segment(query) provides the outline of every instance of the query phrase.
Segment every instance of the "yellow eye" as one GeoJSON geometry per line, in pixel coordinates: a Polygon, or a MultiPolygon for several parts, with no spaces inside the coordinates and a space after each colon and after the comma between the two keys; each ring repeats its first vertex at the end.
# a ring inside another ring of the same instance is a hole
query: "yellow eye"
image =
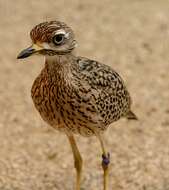
{"type": "Polygon", "coordinates": [[[63,43],[64,39],[64,34],[57,34],[52,38],[54,39],[52,39],[54,44],[57,45],[59,45],[63,43]]]}

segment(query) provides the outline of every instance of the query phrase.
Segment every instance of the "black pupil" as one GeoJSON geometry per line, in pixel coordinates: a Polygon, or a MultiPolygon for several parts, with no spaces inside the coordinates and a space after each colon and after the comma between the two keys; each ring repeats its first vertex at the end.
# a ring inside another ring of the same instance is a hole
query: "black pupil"
{"type": "Polygon", "coordinates": [[[60,44],[62,42],[63,38],[63,34],[59,34],[55,36],[53,41],[54,41],[55,44],[60,44]]]}

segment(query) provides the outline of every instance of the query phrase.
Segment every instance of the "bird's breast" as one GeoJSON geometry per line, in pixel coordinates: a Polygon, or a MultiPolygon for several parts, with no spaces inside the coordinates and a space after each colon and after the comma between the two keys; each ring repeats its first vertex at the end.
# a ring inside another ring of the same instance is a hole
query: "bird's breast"
{"type": "Polygon", "coordinates": [[[94,107],[91,103],[90,89],[77,89],[73,86],[67,85],[62,81],[54,81],[42,75],[40,75],[34,82],[32,87],[31,94],[34,104],[44,121],[45,121],[50,125],[58,129],[70,131],[74,133],[79,133],[85,136],[93,135],[94,133],[91,126],[97,126],[98,124],[96,116],[96,111],[94,107]]]}
{"type": "Polygon", "coordinates": [[[32,86],[31,93],[32,98],[35,106],[38,111],[43,119],[44,120],[50,125],[53,126],[61,127],[62,124],[59,112],[60,106],[60,105],[57,98],[60,92],[59,91],[57,86],[55,85],[56,81],[55,82],[48,78],[42,74],[37,77],[32,86]]]}

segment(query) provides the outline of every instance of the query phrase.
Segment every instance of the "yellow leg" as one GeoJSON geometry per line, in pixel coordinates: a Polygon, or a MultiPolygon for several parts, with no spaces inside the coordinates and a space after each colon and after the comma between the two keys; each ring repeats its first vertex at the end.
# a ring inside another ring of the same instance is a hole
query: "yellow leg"
{"type": "Polygon", "coordinates": [[[104,190],[108,190],[108,185],[109,181],[108,183],[109,173],[109,168],[110,158],[110,154],[106,152],[103,140],[103,137],[101,135],[97,135],[97,136],[99,139],[101,145],[102,151],[102,163],[103,173],[104,185],[103,183],[104,190]]]}
{"type": "Polygon", "coordinates": [[[80,190],[81,179],[82,169],[82,158],[79,151],[74,138],[73,135],[67,135],[71,146],[74,158],[74,167],[75,165],[77,175],[76,180],[76,185],[75,190],[80,190]]]}

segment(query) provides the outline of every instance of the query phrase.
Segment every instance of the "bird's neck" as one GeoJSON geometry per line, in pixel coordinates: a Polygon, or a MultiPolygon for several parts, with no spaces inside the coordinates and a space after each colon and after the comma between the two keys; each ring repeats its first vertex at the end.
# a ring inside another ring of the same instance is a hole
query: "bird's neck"
{"type": "Polygon", "coordinates": [[[63,55],[47,56],[45,58],[45,67],[48,72],[48,74],[52,75],[52,77],[55,76],[61,78],[67,78],[69,75],[71,71],[71,63],[73,62],[74,56],[75,55],[69,54],[65,54],[67,55],[63,55]]]}

